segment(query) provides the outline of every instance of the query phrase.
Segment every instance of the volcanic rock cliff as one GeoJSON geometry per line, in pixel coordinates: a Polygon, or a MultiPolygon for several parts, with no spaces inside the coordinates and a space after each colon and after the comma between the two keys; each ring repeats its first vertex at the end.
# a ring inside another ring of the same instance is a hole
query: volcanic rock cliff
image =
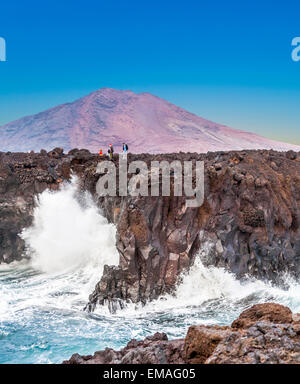
{"type": "MultiPolygon", "coordinates": [[[[57,191],[62,181],[70,179],[72,173],[78,175],[81,189],[90,191],[106,217],[117,226],[116,245],[120,255],[119,267],[106,266],[103,271],[99,271],[99,282],[90,297],[86,309],[92,311],[97,304],[108,303],[113,312],[129,300],[133,302],[151,300],[167,292],[172,292],[180,279],[180,273],[192,265],[197,254],[205,264],[225,267],[239,276],[249,274],[258,278],[280,281],[280,273],[287,271],[294,275],[299,275],[300,269],[300,154],[292,151],[286,153],[271,151],[216,152],[207,154],[185,153],[162,155],[128,155],[128,163],[134,160],[143,160],[150,166],[151,160],[203,160],[205,164],[205,202],[200,208],[186,208],[186,197],[139,197],[97,197],[96,184],[100,176],[97,172],[99,157],[86,150],[73,149],[66,155],[57,147],[51,152],[31,153],[0,153],[0,213],[1,217],[0,236],[0,262],[10,262],[24,256],[24,243],[19,235],[22,229],[31,224],[35,196],[47,188],[57,191]]],[[[113,161],[118,168],[118,159],[113,161]]]]}

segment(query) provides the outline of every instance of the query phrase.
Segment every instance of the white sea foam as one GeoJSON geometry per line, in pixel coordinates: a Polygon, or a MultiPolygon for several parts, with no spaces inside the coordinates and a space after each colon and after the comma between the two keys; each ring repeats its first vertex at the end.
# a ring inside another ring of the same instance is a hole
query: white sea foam
{"type": "Polygon", "coordinates": [[[101,277],[105,264],[118,265],[119,257],[115,244],[116,229],[113,224],[109,224],[106,218],[102,215],[89,194],[78,194],[76,178],[71,183],[64,185],[61,190],[55,192],[45,191],[37,198],[34,213],[34,221],[32,226],[24,230],[21,235],[26,244],[27,251],[32,260],[0,266],[0,292],[1,296],[0,315],[0,321],[17,315],[25,309],[28,315],[38,307],[59,308],[65,310],[81,310],[86,303],[90,294],[101,277]]]}
{"type": "Polygon", "coordinates": [[[57,192],[45,191],[37,198],[37,205],[34,211],[34,224],[29,228],[24,230],[21,236],[25,240],[27,247],[27,251],[31,255],[33,267],[46,273],[61,272],[71,269],[75,270],[80,267],[83,267],[91,263],[100,269],[105,264],[111,264],[113,265],[118,263],[118,255],[115,246],[115,227],[107,222],[93,202],[89,194],[81,195],[80,203],[76,197],[77,191],[77,184],[75,178],[71,184],[64,185],[61,190],[57,192]]]}
{"type": "Polygon", "coordinates": [[[132,315],[154,312],[168,312],[176,315],[195,312],[199,309],[216,311],[216,319],[224,312],[223,319],[230,318],[231,313],[236,313],[256,303],[275,302],[288,306],[295,312],[300,312],[300,284],[292,277],[286,275],[285,279],[286,290],[273,285],[269,282],[258,280],[254,278],[247,277],[242,280],[237,279],[234,274],[223,268],[211,267],[204,266],[198,255],[193,266],[188,273],[183,274],[181,283],[177,288],[174,295],[167,294],[152,302],[148,302],[145,306],[128,304],[125,312],[132,315]]]}

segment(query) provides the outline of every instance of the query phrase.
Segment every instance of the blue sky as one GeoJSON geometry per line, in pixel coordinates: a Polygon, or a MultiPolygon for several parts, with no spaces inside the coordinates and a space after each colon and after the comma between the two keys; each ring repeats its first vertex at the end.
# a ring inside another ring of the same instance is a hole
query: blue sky
{"type": "Polygon", "coordinates": [[[0,62],[0,125],[28,114],[36,113],[60,103],[71,101],[101,87],[110,87],[138,92],[151,92],[208,119],[237,128],[256,132],[268,137],[300,144],[300,62],[293,62],[291,58],[291,41],[296,36],[300,36],[300,4],[296,1],[196,1],[156,0],[148,1],[91,1],[56,1],[11,1],[2,1],[0,8],[0,36],[7,40],[7,62],[0,62]]]}

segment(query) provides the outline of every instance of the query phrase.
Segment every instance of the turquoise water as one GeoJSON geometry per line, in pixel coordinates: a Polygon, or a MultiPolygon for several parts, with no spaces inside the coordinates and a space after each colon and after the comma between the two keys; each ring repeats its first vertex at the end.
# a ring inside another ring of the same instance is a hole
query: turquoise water
{"type": "Polygon", "coordinates": [[[229,324],[242,310],[257,302],[274,301],[289,305],[294,311],[300,311],[299,286],[295,283],[286,292],[254,281],[247,281],[242,284],[235,280],[233,276],[222,270],[204,268],[200,263],[190,276],[186,276],[183,286],[178,289],[177,297],[167,297],[149,304],[142,308],[131,305],[114,315],[110,315],[106,307],[98,307],[95,314],[89,314],[83,311],[87,298],[85,294],[87,286],[89,286],[87,270],[70,271],[67,273],[50,275],[36,271],[26,264],[16,264],[11,267],[0,267],[0,290],[1,294],[0,319],[0,363],[59,363],[68,358],[74,353],[91,354],[100,349],[107,347],[118,349],[124,346],[132,338],[141,339],[158,331],[167,333],[170,338],[184,337],[190,324],[229,324]],[[192,285],[195,289],[191,295],[187,294],[192,285]],[[197,275],[201,281],[197,280],[197,275]]]}

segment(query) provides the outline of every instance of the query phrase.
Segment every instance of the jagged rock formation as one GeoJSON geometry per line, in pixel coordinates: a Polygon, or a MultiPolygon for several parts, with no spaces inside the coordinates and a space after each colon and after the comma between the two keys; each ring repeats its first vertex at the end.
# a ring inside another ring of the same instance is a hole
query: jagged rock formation
{"type": "Polygon", "coordinates": [[[113,364],[117,363],[124,364],[157,364],[180,363],[186,363],[183,357],[184,351],[184,339],[180,340],[169,341],[165,333],[157,333],[153,336],[149,336],[144,341],[131,340],[123,350],[119,351],[115,351],[111,348],[107,348],[103,351],[97,351],[94,355],[82,356],[78,354],[74,354],[69,361],[64,361],[64,364],[113,364]]]}
{"type": "MultiPolygon", "coordinates": [[[[123,300],[140,301],[151,300],[162,294],[173,290],[181,271],[192,265],[196,254],[200,252],[204,264],[226,267],[240,277],[247,274],[260,278],[280,282],[280,272],[286,271],[299,276],[300,236],[299,230],[300,178],[299,159],[296,153],[281,154],[273,151],[244,151],[246,152],[212,153],[205,155],[188,154],[170,155],[169,159],[177,158],[184,160],[205,160],[205,203],[198,209],[186,208],[185,197],[149,197],[103,198],[98,200],[108,218],[118,226],[117,246],[120,253],[120,267],[106,267],[103,275],[90,298],[88,309],[92,311],[96,304],[108,302],[113,310],[118,307],[123,300]]],[[[144,154],[143,159],[149,162],[152,158],[144,154]]],[[[159,155],[155,159],[163,159],[159,155]]]]}
{"type": "Polygon", "coordinates": [[[156,298],[160,295],[172,291],[179,280],[180,273],[192,265],[195,257],[199,252],[204,264],[226,267],[238,276],[249,274],[262,279],[279,280],[281,271],[299,275],[300,267],[300,211],[300,155],[295,152],[282,153],[271,151],[220,152],[204,154],[186,153],[163,155],[128,155],[128,161],[143,160],[147,162],[149,170],[151,160],[205,160],[205,202],[200,208],[186,208],[186,197],[97,197],[95,188],[100,175],[95,171],[100,158],[86,150],[74,149],[65,156],[59,148],[49,152],[43,151],[38,154],[0,153],[0,202],[1,225],[0,230],[0,263],[22,258],[24,243],[18,235],[22,228],[31,224],[34,196],[47,188],[58,190],[61,181],[70,179],[71,172],[79,176],[81,188],[91,192],[106,217],[117,226],[116,245],[120,254],[120,263],[118,267],[105,266],[103,277],[99,270],[99,282],[90,297],[87,309],[92,310],[96,304],[108,303],[112,311],[123,305],[124,301],[142,302],[156,298]]]}
{"type": "Polygon", "coordinates": [[[24,255],[24,243],[19,235],[23,228],[28,227],[32,222],[32,217],[35,195],[41,192],[47,188],[54,190],[58,189],[58,184],[59,178],[54,170],[57,165],[59,160],[54,158],[49,154],[43,152],[42,154],[4,153],[0,153],[0,257],[0,263],[4,262],[8,263],[14,260],[20,260],[24,255]]]}
{"type": "Polygon", "coordinates": [[[230,326],[208,326],[200,325],[190,327],[185,339],[173,340],[169,341],[165,334],[159,333],[142,341],[131,340],[126,347],[119,351],[108,348],[102,351],[98,351],[94,355],[82,356],[75,354],[63,364],[183,364],[276,364],[300,364],[300,314],[293,315],[289,308],[273,303],[256,305],[243,312],[237,320],[230,326]]]}

